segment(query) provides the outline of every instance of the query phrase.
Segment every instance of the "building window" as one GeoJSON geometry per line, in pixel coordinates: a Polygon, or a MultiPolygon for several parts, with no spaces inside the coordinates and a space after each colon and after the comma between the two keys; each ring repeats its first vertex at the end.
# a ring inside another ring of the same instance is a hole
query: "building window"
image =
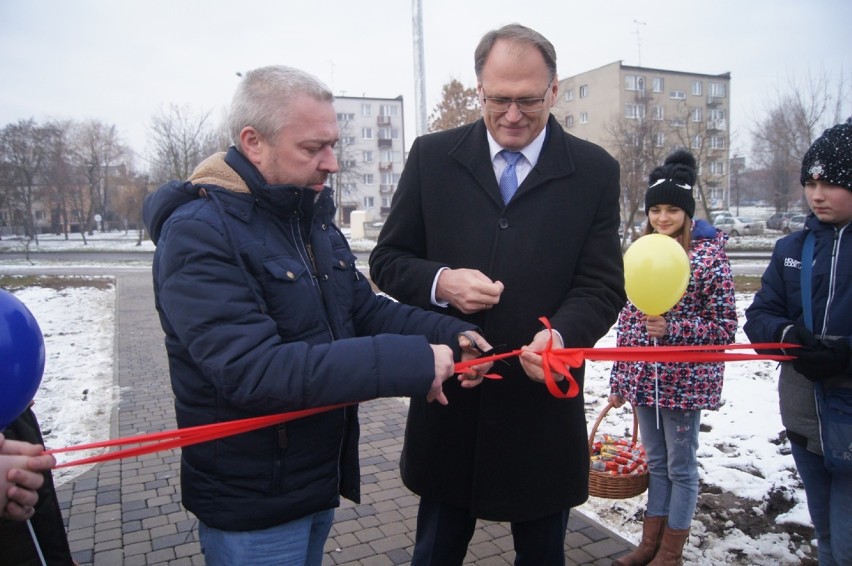
{"type": "Polygon", "coordinates": [[[664,107],[657,105],[652,108],[652,120],[664,120],[664,107]]]}
{"type": "Polygon", "coordinates": [[[701,147],[702,143],[702,139],[700,135],[696,135],[692,137],[691,146],[692,149],[699,150],[701,147]]]}
{"type": "Polygon", "coordinates": [[[700,81],[693,81],[692,84],[692,88],[691,92],[693,96],[694,95],[700,96],[702,93],[702,82],[700,81]]]}
{"type": "Polygon", "coordinates": [[[670,121],[670,126],[673,128],[680,128],[685,126],[686,124],[685,120],[682,118],[675,118],[670,121]]]}
{"type": "Polygon", "coordinates": [[[341,123],[344,123],[353,120],[355,116],[354,113],[337,113],[337,121],[341,123]]]}
{"type": "Polygon", "coordinates": [[[399,128],[378,128],[378,139],[399,139],[399,128]]]}
{"type": "Polygon", "coordinates": [[[579,88],[579,97],[582,98],[586,98],[588,95],[588,85],[581,85],[579,88]]]}
{"type": "Polygon", "coordinates": [[[723,83],[715,83],[711,82],[709,85],[709,96],[714,97],[726,97],[726,85],[723,83]]]}
{"type": "Polygon", "coordinates": [[[372,116],[372,105],[370,104],[362,104],[361,107],[361,115],[365,117],[369,117],[372,116]]]}
{"type": "Polygon", "coordinates": [[[726,115],[726,111],[722,109],[708,109],[708,120],[724,120],[726,115]]]}
{"type": "Polygon", "coordinates": [[[664,91],[664,79],[661,77],[654,77],[652,80],[652,89],[654,93],[659,93],[664,91]]]}
{"type": "Polygon", "coordinates": [[[630,119],[644,119],[645,115],[645,106],[638,104],[629,103],[625,105],[625,110],[624,114],[625,118],[630,119]]]}
{"type": "Polygon", "coordinates": [[[654,134],[654,146],[658,148],[660,148],[664,147],[665,143],[665,134],[661,132],[658,132],[654,134]]]}
{"type": "Polygon", "coordinates": [[[363,175],[363,181],[365,185],[373,185],[374,183],[374,176],[372,173],[368,173],[363,175]]]}
{"type": "Polygon", "coordinates": [[[382,197],[382,207],[385,208],[390,208],[392,204],[392,197],[388,196],[384,196],[386,197],[382,197]]]}
{"type": "Polygon", "coordinates": [[[572,115],[567,115],[565,119],[565,127],[569,128],[573,126],[574,124],[574,116],[572,115]]]}
{"type": "Polygon", "coordinates": [[[580,115],[580,123],[583,124],[587,124],[588,122],[588,112],[581,112],[580,115]]]}
{"type": "Polygon", "coordinates": [[[630,75],[625,75],[625,90],[630,91],[644,91],[644,77],[640,76],[630,75]]]}
{"type": "Polygon", "coordinates": [[[374,197],[372,196],[365,196],[364,199],[364,204],[365,208],[370,209],[374,207],[374,197]]]}
{"type": "Polygon", "coordinates": [[[340,145],[345,147],[346,146],[353,145],[355,142],[355,138],[352,136],[345,136],[340,138],[340,145]]]}
{"type": "Polygon", "coordinates": [[[373,152],[371,151],[363,151],[363,161],[367,163],[373,162],[373,152]]]}
{"type": "Polygon", "coordinates": [[[686,96],[685,92],[681,90],[673,90],[675,91],[670,91],[669,96],[669,98],[679,100],[683,100],[687,97],[686,96]]]}
{"type": "Polygon", "coordinates": [[[725,149],[725,138],[721,136],[712,136],[710,139],[710,149],[725,149]]]}
{"type": "Polygon", "coordinates": [[[697,107],[692,110],[691,114],[691,118],[692,122],[700,122],[703,120],[702,113],[703,115],[702,109],[701,107],[697,107]]]}
{"type": "Polygon", "coordinates": [[[363,127],[362,130],[362,139],[368,140],[373,139],[373,131],[371,127],[363,127]]]}
{"type": "Polygon", "coordinates": [[[382,151],[380,155],[381,156],[380,161],[386,163],[401,163],[401,152],[388,150],[389,151],[382,151]]]}
{"type": "Polygon", "coordinates": [[[565,101],[573,101],[574,99],[574,93],[573,89],[568,89],[565,94],[564,97],[565,101]]]}
{"type": "Polygon", "coordinates": [[[399,116],[399,107],[396,105],[380,105],[380,116],[399,116]]]}
{"type": "Polygon", "coordinates": [[[724,162],[717,162],[715,161],[710,163],[710,173],[714,175],[724,175],[725,171],[724,162]]]}
{"type": "Polygon", "coordinates": [[[341,166],[345,168],[353,168],[357,166],[357,162],[353,159],[347,159],[340,162],[341,166]]]}

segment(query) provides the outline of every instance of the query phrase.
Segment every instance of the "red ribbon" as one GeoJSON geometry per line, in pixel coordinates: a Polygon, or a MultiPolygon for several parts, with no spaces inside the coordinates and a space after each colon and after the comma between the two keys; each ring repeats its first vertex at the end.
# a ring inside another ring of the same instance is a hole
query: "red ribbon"
{"type": "MultiPolygon", "coordinates": [[[[595,361],[697,362],[719,362],[753,360],[766,360],[783,361],[793,359],[793,356],[740,353],[727,353],[726,350],[749,349],[776,349],[798,347],[792,344],[780,343],[738,344],[699,346],[667,346],[592,348],[571,348],[553,349],[552,331],[544,350],[540,352],[546,387],[553,396],[559,398],[573,398],[579,394],[580,389],[570,370],[581,366],[586,360],[595,361]],[[562,375],[569,385],[564,393],[557,384],[555,374],[562,375]]],[[[344,407],[356,403],[343,403],[334,405],[160,432],[85,444],[70,447],[47,450],[47,454],[53,454],[118,446],[138,446],[58,464],[55,468],[61,468],[126,458],[191,445],[286,422],[344,407]]],[[[521,355],[522,349],[474,359],[454,364],[454,374],[462,373],[473,366],[521,355]]],[[[548,320],[542,316],[541,321],[548,330],[553,330],[548,320]]],[[[502,379],[499,375],[490,374],[483,376],[492,379],[502,379]]]]}
{"type": "MultiPolygon", "coordinates": [[[[761,360],[782,361],[793,360],[795,356],[751,353],[727,353],[726,350],[759,349],[777,350],[784,348],[795,348],[799,345],[783,343],[768,343],[686,346],[643,346],[600,348],[572,348],[552,349],[552,331],[544,350],[538,353],[542,356],[542,367],[548,391],[556,398],[573,398],[579,394],[579,386],[571,374],[570,369],[579,367],[586,361],[635,361],[658,362],[721,362],[761,360]],[[554,373],[563,375],[568,382],[568,389],[563,392],[557,384],[554,373]]],[[[455,364],[454,372],[459,373],[473,366],[506,358],[521,355],[522,349],[492,356],[478,358],[455,364]]],[[[547,318],[541,316],[540,320],[549,331],[553,329],[547,318]]]]}
{"type": "Polygon", "coordinates": [[[55,468],[60,468],[119,459],[135,456],[186,446],[258,429],[341,408],[350,404],[339,404],[297,411],[191,427],[156,433],[146,434],[62,448],[47,450],[46,453],[53,454],[115,446],[140,445],[134,448],[127,448],[99,455],[58,464],[55,468]]]}

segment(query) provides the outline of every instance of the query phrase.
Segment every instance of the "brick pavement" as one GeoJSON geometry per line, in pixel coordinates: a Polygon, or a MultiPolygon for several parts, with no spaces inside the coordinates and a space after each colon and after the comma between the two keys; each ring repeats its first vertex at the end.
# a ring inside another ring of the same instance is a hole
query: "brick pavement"
{"type": "MultiPolygon", "coordinates": [[[[179,451],[170,451],[99,464],[57,489],[73,554],[81,566],[144,565],[203,565],[197,537],[195,518],[180,506],[179,451]]],[[[408,564],[413,545],[417,498],[402,485],[397,470],[405,420],[406,405],[398,399],[381,399],[361,405],[362,504],[356,505],[346,500],[338,511],[326,548],[324,566],[378,566],[408,564]]],[[[154,309],[149,269],[117,273],[115,379],[122,393],[112,421],[112,437],[126,436],[175,428],[171,391],[161,329],[154,309]]],[[[608,565],[614,557],[629,549],[631,544],[574,511],[570,520],[565,550],[567,564],[588,565],[608,565]]],[[[485,566],[511,565],[513,561],[512,541],[507,523],[479,522],[464,563],[485,566]]]]}

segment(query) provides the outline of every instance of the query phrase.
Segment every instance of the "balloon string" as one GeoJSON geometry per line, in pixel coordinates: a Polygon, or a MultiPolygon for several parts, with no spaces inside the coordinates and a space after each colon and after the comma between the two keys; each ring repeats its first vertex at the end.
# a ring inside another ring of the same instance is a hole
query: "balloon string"
{"type": "MultiPolygon", "coordinates": [[[[660,417],[659,394],[659,388],[658,361],[654,361],[654,366],[655,391],[656,421],[656,427],[658,431],[660,427],[660,417]]],[[[653,337],[654,348],[658,348],[658,342],[656,337],[653,337]]]]}

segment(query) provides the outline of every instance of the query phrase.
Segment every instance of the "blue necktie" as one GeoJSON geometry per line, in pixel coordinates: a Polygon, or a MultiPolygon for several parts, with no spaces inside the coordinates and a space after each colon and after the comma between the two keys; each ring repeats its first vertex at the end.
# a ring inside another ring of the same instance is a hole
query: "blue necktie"
{"type": "Polygon", "coordinates": [[[524,155],[520,152],[505,150],[501,150],[501,153],[508,164],[503,171],[499,183],[500,191],[505,204],[509,202],[517,190],[518,186],[518,181],[515,166],[519,159],[524,155]]]}

